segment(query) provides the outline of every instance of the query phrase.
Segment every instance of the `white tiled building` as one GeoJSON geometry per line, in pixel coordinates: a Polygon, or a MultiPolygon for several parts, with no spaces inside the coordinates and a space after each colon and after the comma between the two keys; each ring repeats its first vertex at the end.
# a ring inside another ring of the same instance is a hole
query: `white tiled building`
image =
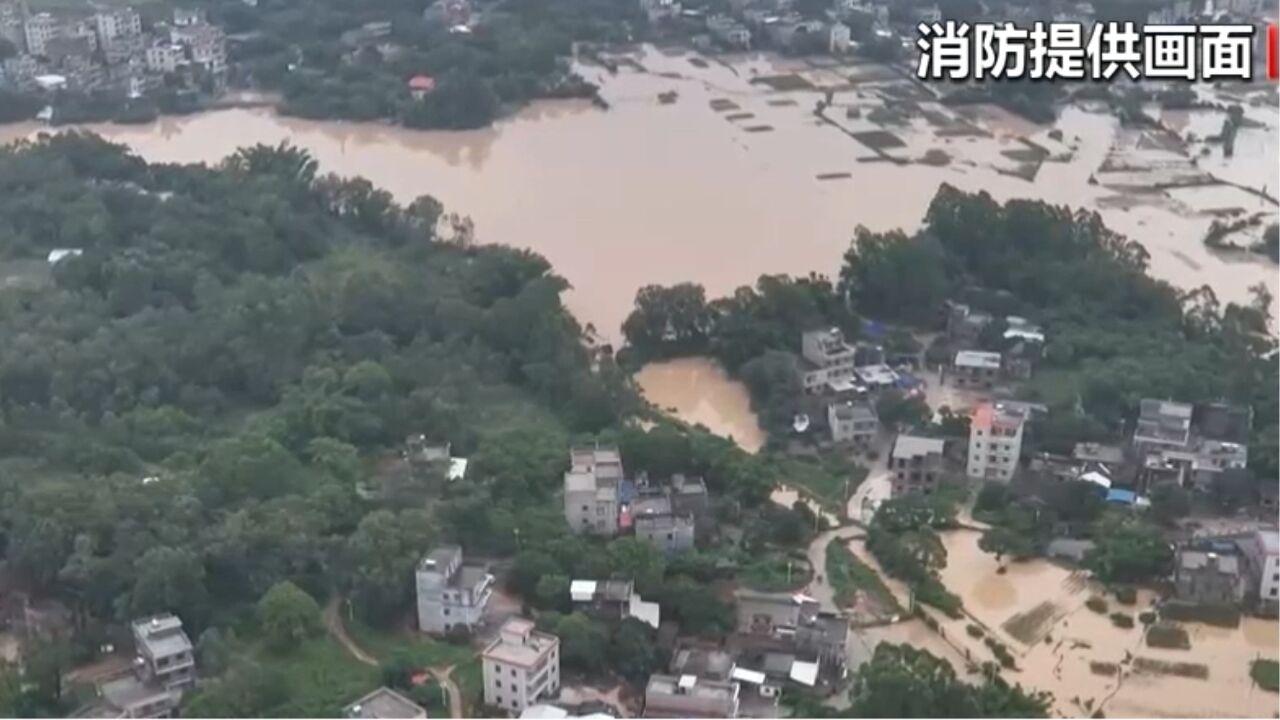
{"type": "Polygon", "coordinates": [[[527,707],[536,703],[542,698],[555,695],[559,689],[559,640],[556,636],[536,630],[533,621],[521,618],[511,618],[503,625],[497,638],[482,652],[483,691],[485,704],[490,707],[501,708],[517,716],[527,707]]]}
{"type": "Polygon", "coordinates": [[[566,520],[573,531],[611,536],[618,532],[619,499],[619,484],[623,481],[624,473],[620,454],[616,448],[595,447],[570,449],[570,470],[564,475],[564,507],[566,520]]]}
{"type": "Polygon", "coordinates": [[[985,403],[976,407],[972,414],[966,473],[970,478],[1008,483],[1012,479],[1020,456],[1025,417],[1022,413],[998,404],[985,403]]]}

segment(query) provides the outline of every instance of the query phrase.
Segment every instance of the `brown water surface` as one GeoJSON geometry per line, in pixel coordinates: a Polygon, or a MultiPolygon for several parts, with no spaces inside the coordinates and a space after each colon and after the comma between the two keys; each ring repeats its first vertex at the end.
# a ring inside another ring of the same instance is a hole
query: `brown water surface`
{"type": "MultiPolygon", "coordinates": [[[[365,176],[404,202],[427,192],[475,221],[478,239],[531,248],[543,254],[573,286],[568,305],[607,338],[615,339],[639,286],[698,281],[715,297],[766,273],[835,273],[855,227],[916,229],[940,183],[989,192],[998,198],[1027,197],[1101,211],[1109,225],[1147,246],[1152,272],[1186,288],[1210,284],[1222,300],[1248,301],[1248,285],[1265,281],[1278,297],[1275,267],[1209,252],[1201,242],[1209,223],[1197,190],[1181,190],[1176,198],[1134,198],[1088,182],[1114,145],[1131,143],[1109,115],[1068,107],[1057,123],[1064,140],[1053,141],[1044,127],[1031,138],[1064,161],[1044,163],[1031,182],[1009,175],[1020,167],[1003,154],[1023,147],[1014,136],[1037,128],[1001,112],[980,112],[976,123],[990,122],[991,136],[946,136],[918,115],[890,127],[845,117],[845,109],[884,107],[873,82],[835,91],[831,123],[817,122],[812,112],[818,91],[780,92],[750,82],[752,76],[804,68],[802,63],[754,55],[695,66],[688,55],[643,49],[634,55],[649,71],[623,70],[614,76],[586,66],[582,72],[602,85],[609,112],[575,101],[540,102],[489,129],[461,132],[422,132],[380,124],[303,121],[259,109],[231,109],[135,126],[95,125],[89,128],[153,161],[216,162],[239,146],[288,140],[311,151],[324,171],[365,176]],[[903,141],[892,156],[909,161],[937,149],[953,159],[946,167],[870,161],[876,154],[847,134],[887,129],[903,141]],[[729,101],[776,131],[751,134],[710,107],[714,99],[729,101]],[[658,93],[678,90],[676,103],[660,104],[658,93]],[[836,183],[814,179],[833,172],[851,175],[836,183]]],[[[1235,159],[1206,158],[1203,166],[1276,195],[1280,175],[1266,130],[1249,130],[1235,159]]],[[[1211,202],[1273,212],[1275,207],[1240,190],[1218,188],[1211,202]]],[[[829,83],[866,74],[837,68],[804,73],[812,82],[829,83]]],[[[36,133],[37,125],[0,126],[0,143],[36,133]]],[[[1187,121],[1199,129],[1221,123],[1218,117],[1193,115],[1187,121]]],[[[1275,135],[1275,112],[1249,108],[1275,135]]],[[[933,118],[955,114],[935,103],[923,104],[933,118]]]]}

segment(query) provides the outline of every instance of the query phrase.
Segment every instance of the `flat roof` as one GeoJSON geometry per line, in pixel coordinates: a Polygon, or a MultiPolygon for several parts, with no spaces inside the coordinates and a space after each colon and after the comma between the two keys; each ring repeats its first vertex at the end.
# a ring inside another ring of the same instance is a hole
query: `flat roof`
{"type": "Polygon", "coordinates": [[[534,622],[521,618],[511,618],[504,623],[498,636],[482,653],[482,657],[500,662],[528,667],[533,665],[558,644],[558,637],[536,630],[534,622]],[[525,639],[523,644],[509,643],[504,640],[510,635],[518,635],[525,639]]]}
{"type": "Polygon", "coordinates": [[[973,367],[987,369],[999,369],[1001,361],[1001,354],[997,352],[973,351],[966,350],[957,352],[954,365],[961,367],[973,367]]]}
{"type": "Polygon", "coordinates": [[[385,687],[380,687],[345,707],[343,712],[348,718],[374,720],[385,718],[427,718],[426,710],[395,690],[385,687]]]}
{"type": "Polygon", "coordinates": [[[945,446],[945,440],[934,438],[928,438],[910,435],[899,435],[895,441],[892,452],[891,457],[904,459],[937,453],[943,453],[945,446]]]}

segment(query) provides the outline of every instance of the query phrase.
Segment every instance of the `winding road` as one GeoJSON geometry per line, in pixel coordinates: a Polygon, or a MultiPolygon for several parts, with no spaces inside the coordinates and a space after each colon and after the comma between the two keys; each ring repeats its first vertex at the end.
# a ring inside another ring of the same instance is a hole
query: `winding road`
{"type": "MultiPolygon", "coordinates": [[[[334,597],[326,606],[323,613],[324,623],[330,635],[341,644],[352,657],[361,663],[375,667],[379,665],[377,658],[361,648],[349,634],[341,615],[341,605],[346,602],[344,598],[334,597]]],[[[451,718],[465,718],[461,691],[451,676],[456,666],[443,666],[425,668],[446,691],[451,718]]]]}

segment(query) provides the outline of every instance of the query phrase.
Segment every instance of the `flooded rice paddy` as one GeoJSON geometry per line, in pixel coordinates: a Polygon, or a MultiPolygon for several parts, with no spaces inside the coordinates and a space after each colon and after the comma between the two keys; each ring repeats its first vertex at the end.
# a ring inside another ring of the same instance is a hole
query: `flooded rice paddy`
{"type": "Polygon", "coordinates": [[[1001,564],[978,547],[979,532],[960,530],[942,534],[947,553],[947,567],[941,572],[944,583],[961,597],[969,618],[943,623],[946,638],[970,649],[973,659],[993,659],[982,641],[970,637],[965,627],[973,622],[1006,644],[1015,656],[1018,670],[1006,673],[1007,679],[1054,693],[1056,713],[1065,716],[1087,715],[1101,708],[1108,717],[1206,717],[1219,716],[1272,717],[1276,713],[1277,696],[1254,687],[1248,673],[1252,659],[1280,657],[1280,628],[1275,621],[1246,617],[1238,628],[1228,629],[1196,623],[1182,623],[1192,640],[1189,651],[1147,647],[1140,621],[1131,630],[1115,627],[1108,615],[1120,611],[1132,617],[1151,608],[1156,596],[1151,591],[1140,591],[1136,604],[1126,607],[1082,574],[1044,560],[1006,564],[1006,573],[997,572],[1001,564]],[[1179,677],[1145,669],[1160,663],[1187,663],[1204,667],[1207,679],[1179,677]],[[1098,614],[1084,605],[1094,595],[1107,598],[1108,612],[1098,614]]]}

